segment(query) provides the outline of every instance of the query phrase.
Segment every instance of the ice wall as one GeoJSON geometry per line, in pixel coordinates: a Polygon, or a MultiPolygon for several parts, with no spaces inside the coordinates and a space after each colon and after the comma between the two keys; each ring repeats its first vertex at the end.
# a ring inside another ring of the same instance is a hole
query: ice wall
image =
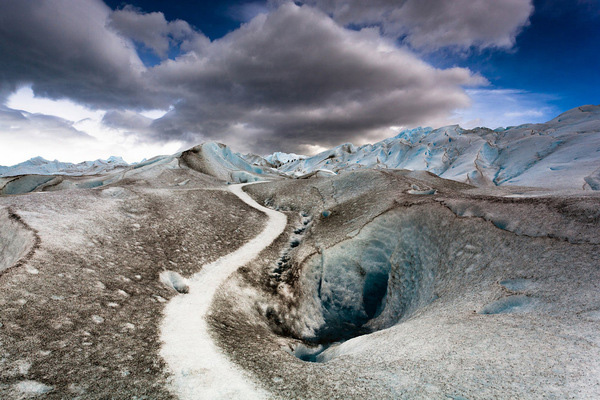
{"type": "Polygon", "coordinates": [[[36,237],[34,232],[28,228],[18,215],[7,209],[0,209],[0,274],[9,268],[17,264],[32,251],[36,242],[36,237]]]}

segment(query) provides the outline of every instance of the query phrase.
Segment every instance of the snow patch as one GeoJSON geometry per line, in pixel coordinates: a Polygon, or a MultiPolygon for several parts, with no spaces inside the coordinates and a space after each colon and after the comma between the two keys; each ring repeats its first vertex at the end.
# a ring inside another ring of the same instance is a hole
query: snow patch
{"type": "Polygon", "coordinates": [[[44,384],[33,380],[26,380],[18,382],[14,386],[15,390],[23,394],[33,396],[45,394],[53,390],[53,387],[44,384]]]}

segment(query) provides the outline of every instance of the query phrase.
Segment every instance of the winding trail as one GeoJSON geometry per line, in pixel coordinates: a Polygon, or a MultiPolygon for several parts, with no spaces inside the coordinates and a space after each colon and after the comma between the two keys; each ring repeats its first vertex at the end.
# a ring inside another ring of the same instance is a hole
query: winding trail
{"type": "Polygon", "coordinates": [[[225,256],[210,264],[206,265],[189,279],[189,294],[174,297],[166,306],[160,334],[163,343],[160,353],[173,375],[172,390],[180,399],[254,399],[267,398],[268,394],[256,387],[241,369],[231,362],[223,352],[213,341],[209,333],[209,328],[206,317],[218,287],[226,280],[228,276],[253,259],[266,247],[272,243],[285,229],[287,219],[284,214],[261,206],[241,189],[248,184],[230,185],[229,190],[247,204],[256,209],[265,213],[269,218],[262,232],[236,251],[225,256]]]}

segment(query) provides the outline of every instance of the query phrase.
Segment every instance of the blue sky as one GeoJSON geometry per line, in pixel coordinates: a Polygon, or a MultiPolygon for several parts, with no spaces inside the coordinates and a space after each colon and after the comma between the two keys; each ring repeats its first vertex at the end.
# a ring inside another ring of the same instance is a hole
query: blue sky
{"type": "Polygon", "coordinates": [[[217,39],[238,28],[240,24],[246,21],[253,16],[252,10],[266,11],[267,2],[247,1],[230,0],[214,1],[171,1],[167,2],[159,0],[135,0],[129,1],[113,0],[109,0],[105,3],[114,9],[130,5],[134,6],[147,12],[162,12],[168,20],[182,19],[193,25],[200,30],[211,39],[217,39]]]}
{"type": "Polygon", "coordinates": [[[517,36],[515,47],[508,51],[499,51],[495,49],[488,49],[481,51],[471,51],[466,57],[451,53],[433,56],[431,62],[441,67],[453,65],[465,66],[479,72],[489,80],[494,87],[517,89],[531,94],[528,98],[539,101],[540,105],[549,105],[551,112],[561,112],[585,104],[598,104],[600,100],[600,13],[600,1],[547,0],[534,2],[535,10],[530,19],[530,24],[517,36]]]}
{"type": "Polygon", "coordinates": [[[393,128],[426,125],[435,127],[457,123],[466,128],[481,126],[495,127],[547,121],[560,113],[582,104],[597,104],[600,85],[600,2],[593,0],[380,0],[372,2],[357,0],[174,1],[138,0],[49,0],[43,3],[5,2],[0,5],[0,127],[0,165],[7,165],[38,155],[70,161],[121,155],[131,162],[160,153],[174,152],[208,139],[230,144],[236,150],[265,154],[276,150],[309,153],[345,142],[366,143],[393,135],[393,128]]]}

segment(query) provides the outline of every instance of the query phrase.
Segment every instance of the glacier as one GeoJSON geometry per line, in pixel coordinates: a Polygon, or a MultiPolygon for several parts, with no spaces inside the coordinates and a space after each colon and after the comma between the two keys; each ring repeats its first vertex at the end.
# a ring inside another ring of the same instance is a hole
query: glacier
{"type": "Polygon", "coordinates": [[[52,175],[56,174],[61,175],[90,175],[104,173],[130,165],[120,157],[112,156],[105,160],[86,161],[78,164],[62,162],[56,160],[50,161],[38,156],[30,159],[24,162],[10,167],[0,166],[0,177],[7,177],[30,174],[43,175],[52,175]]]}
{"type": "Polygon", "coordinates": [[[278,170],[294,177],[305,175],[319,169],[327,169],[336,172],[373,168],[421,170],[429,171],[443,178],[483,186],[487,185],[500,186],[504,185],[542,187],[557,189],[577,189],[598,190],[600,169],[600,106],[588,105],[570,110],[545,123],[495,129],[481,128],[466,130],[457,125],[443,127],[438,129],[422,128],[403,130],[394,137],[372,144],[357,146],[350,143],[343,144],[310,157],[301,158],[277,165],[278,170]]]}
{"type": "Polygon", "coordinates": [[[43,165],[21,175],[0,176],[0,398],[26,397],[99,399],[118,398],[420,399],[559,398],[594,399],[600,398],[600,192],[598,188],[598,106],[583,106],[546,123],[501,129],[417,128],[369,146],[342,145],[314,157],[239,155],[223,143],[207,142],[181,152],[87,174],[67,174],[43,165]]]}
{"type": "MultiPolygon", "coordinates": [[[[600,190],[600,106],[588,105],[572,109],[545,123],[493,129],[483,127],[467,130],[455,125],[435,129],[422,127],[400,131],[396,136],[375,143],[359,146],[346,143],[312,156],[278,152],[264,156],[236,153],[227,146],[216,142],[207,142],[171,157],[181,157],[182,162],[197,163],[189,166],[210,175],[236,183],[252,182],[282,176],[297,178],[308,178],[314,175],[323,176],[368,168],[387,169],[406,169],[416,171],[429,171],[440,177],[479,186],[516,186],[571,190],[600,190]],[[189,157],[190,154],[199,154],[200,158],[189,157]]],[[[39,174],[39,178],[26,178],[32,182],[15,192],[32,191],[41,186],[45,176],[90,176],[142,167],[155,162],[157,158],[130,165],[118,157],[75,164],[50,161],[37,157],[11,167],[0,167],[0,178],[39,174]]]]}

